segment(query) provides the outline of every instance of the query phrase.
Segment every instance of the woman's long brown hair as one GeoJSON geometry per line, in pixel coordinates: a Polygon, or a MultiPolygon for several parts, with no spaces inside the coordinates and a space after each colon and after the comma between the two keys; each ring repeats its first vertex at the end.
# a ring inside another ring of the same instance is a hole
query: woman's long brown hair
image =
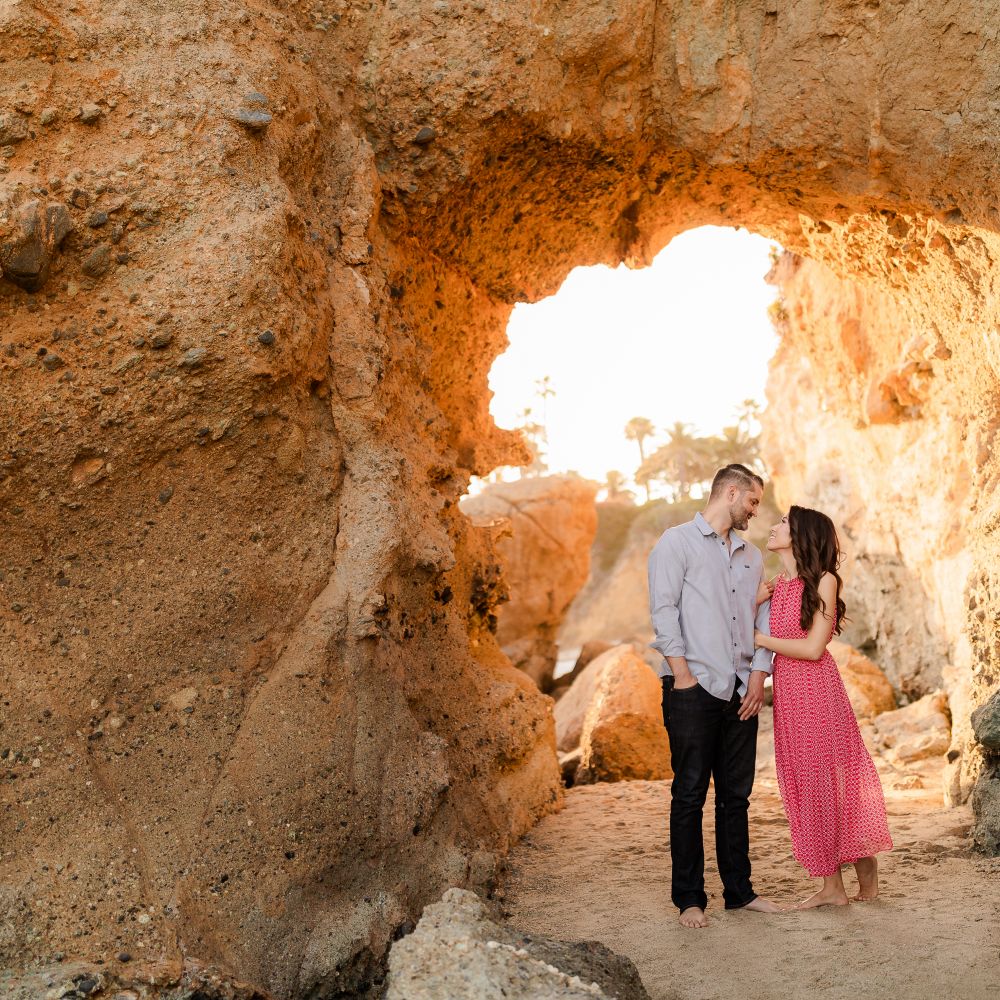
{"type": "Polygon", "coordinates": [[[802,631],[809,632],[816,612],[822,608],[824,614],[830,615],[818,591],[819,582],[825,573],[831,573],[836,581],[836,611],[834,633],[839,635],[846,616],[846,605],[840,596],[843,583],[838,571],[841,557],[839,542],[834,525],[829,517],[818,511],[794,505],[789,508],[788,516],[792,548],[799,575],[803,582],[803,591],[800,620],[802,631]]]}

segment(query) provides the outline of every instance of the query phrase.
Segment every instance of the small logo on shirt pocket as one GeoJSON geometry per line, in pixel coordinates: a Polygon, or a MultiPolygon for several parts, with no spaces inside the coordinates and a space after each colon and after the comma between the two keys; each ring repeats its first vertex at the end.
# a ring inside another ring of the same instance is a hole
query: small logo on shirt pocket
{"type": "Polygon", "coordinates": [[[744,567],[745,569],[749,569],[751,568],[749,564],[745,564],[744,567]]]}

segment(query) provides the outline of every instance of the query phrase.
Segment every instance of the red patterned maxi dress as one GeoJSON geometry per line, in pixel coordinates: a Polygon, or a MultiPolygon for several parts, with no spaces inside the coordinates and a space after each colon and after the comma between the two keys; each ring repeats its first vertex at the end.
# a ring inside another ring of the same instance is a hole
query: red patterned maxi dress
{"type": "MultiPolygon", "coordinates": [[[[775,758],[779,788],[790,827],[794,856],[813,877],[833,876],[840,866],[891,848],[882,789],[876,769],[862,739],[847,693],[832,655],[827,649],[819,661],[798,660],[776,653],[773,672],[773,699],[775,758]]],[[[771,599],[770,632],[776,638],[798,639],[807,637],[800,625],[803,580],[779,577],[771,599]]]]}

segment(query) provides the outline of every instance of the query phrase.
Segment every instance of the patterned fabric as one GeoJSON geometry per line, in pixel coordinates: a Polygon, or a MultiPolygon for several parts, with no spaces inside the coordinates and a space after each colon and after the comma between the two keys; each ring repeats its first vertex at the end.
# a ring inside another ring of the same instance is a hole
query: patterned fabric
{"type": "MultiPolygon", "coordinates": [[[[882,789],[876,769],[862,739],[847,693],[832,655],[827,649],[819,661],[804,661],[776,654],[773,675],[774,742],[778,784],[791,831],[794,856],[813,877],[833,876],[840,866],[891,848],[882,789]]],[[[770,628],[773,637],[791,639],[807,637],[800,625],[803,580],[778,578],[771,601],[770,628]]]]}

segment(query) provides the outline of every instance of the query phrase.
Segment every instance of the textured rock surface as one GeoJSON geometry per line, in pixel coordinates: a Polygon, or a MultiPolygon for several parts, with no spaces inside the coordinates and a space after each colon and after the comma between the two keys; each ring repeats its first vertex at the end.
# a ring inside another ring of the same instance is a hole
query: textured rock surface
{"type": "Polygon", "coordinates": [[[854,713],[859,718],[868,718],[896,709],[896,700],[892,687],[882,670],[868,658],[844,642],[833,640],[828,647],[836,662],[847,691],[854,713]]]}
{"type": "Polygon", "coordinates": [[[95,964],[67,962],[42,968],[24,976],[13,977],[0,972],[0,989],[5,1000],[276,1000],[272,995],[248,984],[236,981],[214,970],[188,962],[178,966],[168,963],[132,965],[130,960],[115,971],[95,964]]]}
{"type": "Polygon", "coordinates": [[[571,686],[555,704],[554,712],[557,746],[558,752],[565,753],[569,752],[580,746],[587,713],[602,675],[609,664],[617,662],[619,656],[631,651],[629,647],[624,645],[611,648],[591,661],[574,680],[571,686]]]}
{"type": "Polygon", "coordinates": [[[998,691],[987,702],[972,713],[971,720],[975,738],[988,751],[996,753],[1000,752],[1000,691],[998,691]]]}
{"type": "Polygon", "coordinates": [[[660,681],[633,645],[626,644],[611,648],[590,662],[556,704],[554,709],[558,749],[565,776],[581,783],[669,777],[671,773],[668,741],[662,720],[660,681]]]}
{"type": "Polygon", "coordinates": [[[874,732],[881,745],[891,751],[890,757],[903,764],[925,758],[944,755],[951,743],[951,726],[947,711],[947,699],[941,691],[927,695],[905,707],[881,714],[874,721],[874,732]]]}
{"type": "MultiPolygon", "coordinates": [[[[998,543],[994,527],[997,466],[992,442],[1000,424],[996,391],[1000,360],[991,334],[972,336],[968,325],[982,313],[965,257],[980,236],[942,231],[926,238],[926,264],[906,263],[904,245],[915,254],[918,246],[903,239],[885,258],[884,269],[908,276],[902,281],[848,281],[835,266],[784,254],[769,276],[778,285],[780,302],[775,314],[781,343],[770,367],[768,394],[772,407],[764,428],[765,455],[774,473],[780,502],[813,505],[829,513],[838,525],[846,555],[844,570],[849,617],[843,639],[873,655],[899,693],[914,699],[939,688],[947,692],[953,725],[944,793],[952,803],[966,800],[984,761],[971,735],[970,712],[989,697],[1000,681],[1000,665],[995,660],[997,633],[988,609],[995,607],[998,543]],[[795,420],[784,419],[790,400],[810,401],[795,410],[795,420]],[[936,284],[926,273],[943,267],[936,284]]],[[[888,231],[903,232],[899,219],[882,215],[888,231]]]]}
{"type": "Polygon", "coordinates": [[[456,507],[469,479],[519,455],[518,442],[491,424],[487,378],[514,301],[551,293],[575,264],[646,261],[676,233],[700,223],[744,224],[826,264],[853,296],[885,297],[905,332],[873,327],[854,355],[815,344],[836,386],[819,379],[807,349],[785,340],[775,396],[815,416],[786,422],[813,442],[787,441],[789,496],[825,500],[799,483],[834,484],[858,514],[855,551],[874,563],[890,597],[865,616],[890,679],[916,694],[943,679],[960,720],[1000,683],[997,451],[1000,305],[991,290],[1000,244],[994,192],[997,61],[980,55],[994,28],[989,5],[818,5],[815,0],[685,7],[642,0],[548,3],[328,0],[310,7],[189,0],[138,13],[134,3],[7,2],[0,5],[3,247],[25,236],[7,206],[64,204],[72,228],[27,288],[17,266],[0,283],[0,509],[3,513],[2,694],[2,966],[44,964],[58,951],[110,959],[121,949],[175,961],[192,954],[286,998],[348,989],[364,979],[394,932],[447,885],[487,882],[498,854],[553,803],[559,785],[548,700],[500,654],[491,627],[501,586],[495,550],[456,507]],[[256,132],[229,117],[240,106],[272,117],[256,132]],[[876,379],[883,405],[868,410],[866,387],[876,379]],[[170,698],[192,687],[199,695],[178,711],[170,698]]]}
{"type": "Polygon", "coordinates": [[[428,906],[413,933],[396,943],[390,952],[387,1000],[556,1000],[599,1000],[606,997],[621,1000],[649,1000],[633,963],[596,942],[563,942],[535,935],[525,935],[492,922],[481,900],[472,892],[451,888],[439,902],[428,906]]]}
{"type": "Polygon", "coordinates": [[[477,526],[496,525],[499,530],[497,546],[511,598],[498,611],[497,639],[516,667],[529,674],[543,691],[549,691],[558,650],[555,640],[569,605],[589,578],[591,548],[597,523],[594,501],[597,485],[574,477],[552,476],[489,485],[480,493],[463,501],[462,509],[477,526]]]}
{"type": "Polygon", "coordinates": [[[608,654],[609,661],[601,673],[585,715],[580,742],[581,760],[575,775],[575,783],[583,784],[601,781],[641,780],[660,780],[671,776],[669,743],[662,715],[662,686],[660,680],[646,662],[626,645],[608,654]]]}

